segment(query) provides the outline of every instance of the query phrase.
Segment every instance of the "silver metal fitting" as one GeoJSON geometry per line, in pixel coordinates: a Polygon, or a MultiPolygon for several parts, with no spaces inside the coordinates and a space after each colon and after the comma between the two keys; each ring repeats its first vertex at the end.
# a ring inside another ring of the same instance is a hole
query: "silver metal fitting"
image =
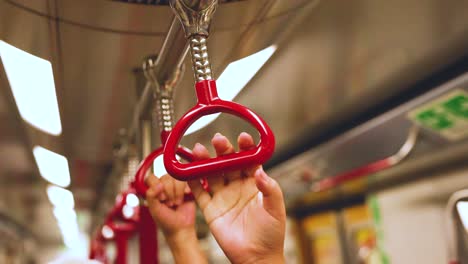
{"type": "Polygon", "coordinates": [[[153,88],[155,101],[155,106],[153,116],[154,124],[158,124],[161,131],[171,131],[174,124],[174,107],[173,100],[174,88],[178,82],[183,72],[183,68],[177,70],[172,80],[167,80],[164,84],[160,84],[155,75],[154,70],[156,66],[154,58],[147,58],[143,63],[143,69],[145,77],[153,88]]]}
{"type": "Polygon", "coordinates": [[[189,41],[192,60],[192,65],[196,81],[210,80],[213,79],[211,67],[207,47],[207,41],[211,20],[218,4],[218,0],[171,0],[170,3],[171,7],[182,24],[186,35],[189,41]]]}
{"type": "Polygon", "coordinates": [[[194,35],[201,35],[208,36],[212,17],[216,9],[218,4],[218,0],[170,0],[170,5],[181,22],[183,26],[187,38],[188,38],[194,35]]]}
{"type": "Polygon", "coordinates": [[[190,37],[189,41],[190,45],[190,50],[192,61],[192,65],[196,81],[211,80],[213,79],[211,67],[211,62],[210,64],[207,46],[207,37],[200,35],[195,35],[190,37]]]}
{"type": "Polygon", "coordinates": [[[145,78],[152,84],[158,84],[157,79],[154,71],[156,63],[157,58],[153,56],[148,56],[150,57],[145,58],[142,64],[142,68],[145,78]]]}
{"type": "Polygon", "coordinates": [[[165,131],[167,132],[171,131],[174,124],[174,105],[172,96],[170,97],[165,97],[161,96],[156,101],[154,113],[155,116],[154,119],[158,124],[161,131],[165,131]]]}

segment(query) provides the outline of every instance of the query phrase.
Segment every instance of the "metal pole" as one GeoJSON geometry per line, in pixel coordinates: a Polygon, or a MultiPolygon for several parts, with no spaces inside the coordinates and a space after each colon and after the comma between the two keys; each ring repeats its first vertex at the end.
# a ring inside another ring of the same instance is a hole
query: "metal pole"
{"type": "MultiPolygon", "coordinates": [[[[158,82],[159,86],[163,87],[168,82],[172,80],[177,79],[176,75],[179,74],[188,51],[188,46],[183,29],[177,18],[174,18],[164,42],[158,54],[158,57],[155,63],[155,67],[153,70],[155,76],[158,82]]],[[[153,86],[148,80],[144,89],[137,103],[128,132],[128,137],[133,138],[137,132],[139,123],[142,116],[150,111],[154,102],[153,97],[153,86]]]]}

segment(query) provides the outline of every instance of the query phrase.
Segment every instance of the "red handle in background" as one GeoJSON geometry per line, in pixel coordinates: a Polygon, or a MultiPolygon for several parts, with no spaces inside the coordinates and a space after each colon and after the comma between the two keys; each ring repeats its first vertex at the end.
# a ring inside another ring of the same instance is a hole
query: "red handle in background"
{"type": "Polygon", "coordinates": [[[104,264],[106,264],[108,263],[105,249],[104,241],[96,238],[95,238],[91,240],[90,245],[90,250],[89,259],[93,259],[99,261],[104,264]]]}
{"type": "Polygon", "coordinates": [[[127,264],[128,241],[129,237],[138,229],[134,223],[120,223],[108,222],[105,224],[112,229],[114,233],[114,240],[116,244],[116,250],[117,254],[115,262],[117,264],[127,264]]]}
{"type": "MultiPolygon", "coordinates": [[[[156,264],[159,262],[158,257],[158,250],[157,229],[154,221],[149,211],[149,208],[145,206],[140,206],[139,213],[139,219],[140,221],[138,226],[140,247],[140,264],[156,264]]],[[[133,184],[136,191],[139,196],[145,198],[148,187],[145,182],[145,178],[155,159],[159,156],[163,154],[163,147],[160,147],[151,153],[142,161],[137,170],[133,184]]],[[[177,153],[181,157],[189,161],[193,160],[193,154],[187,149],[179,147],[177,153]]],[[[185,194],[184,199],[186,201],[195,199],[190,192],[189,194],[185,194]]],[[[161,141],[165,143],[167,136],[167,132],[161,132],[161,141]]]]}
{"type": "Polygon", "coordinates": [[[337,187],[337,186],[350,181],[364,177],[382,170],[386,169],[390,167],[394,164],[392,157],[386,158],[366,165],[338,175],[330,177],[325,178],[321,180],[314,184],[314,191],[324,191],[333,188],[337,187]]]}
{"type": "Polygon", "coordinates": [[[138,213],[139,207],[135,207],[135,211],[136,210],[134,214],[131,218],[127,218],[124,216],[122,211],[124,206],[126,205],[126,199],[127,195],[135,193],[135,191],[133,188],[129,188],[128,190],[121,193],[118,197],[114,206],[109,213],[106,218],[106,222],[110,222],[114,219],[122,220],[127,222],[131,222],[135,223],[139,221],[138,217],[139,213],[139,211],[138,213]]]}
{"type": "MultiPolygon", "coordinates": [[[[157,246],[158,246],[156,226],[147,206],[141,206],[139,212],[139,225],[140,257],[140,264],[153,264],[158,263],[158,253],[157,246]]],[[[142,161],[137,170],[133,184],[136,191],[139,196],[145,198],[148,187],[145,181],[146,176],[154,161],[157,157],[163,154],[163,147],[160,147],[151,153],[142,161]]],[[[184,159],[188,161],[193,161],[194,158],[190,150],[182,147],[177,147],[177,154],[184,159]]],[[[194,200],[193,193],[184,194],[184,201],[190,201],[194,200]]],[[[162,131],[161,134],[161,142],[165,143],[169,132],[162,131]]],[[[208,186],[206,180],[203,183],[204,188],[208,191],[208,186]]]]}
{"type": "Polygon", "coordinates": [[[139,217],[140,221],[138,225],[139,239],[139,252],[140,264],[155,264],[159,263],[158,239],[157,236],[157,227],[149,211],[149,208],[145,206],[141,206],[139,212],[140,213],[139,217]]]}
{"type": "MultiPolygon", "coordinates": [[[[146,206],[139,206],[134,208],[135,210],[134,215],[128,219],[124,217],[122,210],[126,204],[126,199],[127,195],[135,193],[134,188],[129,188],[128,190],[119,195],[113,208],[106,218],[106,223],[111,229],[116,230],[114,235],[118,250],[126,250],[127,239],[138,230],[140,245],[140,264],[158,264],[157,238],[157,233],[155,223],[146,206]],[[118,223],[114,222],[115,220],[119,221],[118,223]]],[[[121,259],[126,259],[126,253],[122,253],[118,252],[118,259],[117,263],[126,263],[121,259]]]]}
{"type": "Polygon", "coordinates": [[[265,121],[248,108],[236,103],[220,99],[217,94],[216,83],[214,80],[196,82],[196,88],[198,103],[190,110],[177,122],[169,136],[164,148],[164,164],[166,169],[170,175],[180,180],[186,181],[208,176],[217,172],[234,170],[264,163],[272,156],[275,144],[274,134],[265,121]],[[253,149],[249,150],[200,161],[196,161],[186,164],[182,164],[177,160],[176,155],[178,145],[185,132],[195,121],[203,116],[221,112],[237,116],[247,121],[255,127],[260,132],[260,143],[253,149]]]}

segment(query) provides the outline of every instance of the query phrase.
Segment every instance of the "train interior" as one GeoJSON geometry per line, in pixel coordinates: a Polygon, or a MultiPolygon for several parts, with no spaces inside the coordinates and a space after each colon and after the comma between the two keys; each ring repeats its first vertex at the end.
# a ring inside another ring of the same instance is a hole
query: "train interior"
{"type": "MultiPolygon", "coordinates": [[[[209,28],[208,46],[213,78],[217,79],[219,98],[246,106],[263,118],[273,131],[276,141],[274,153],[263,165],[266,172],[278,182],[283,192],[287,215],[285,254],[286,263],[338,264],[468,263],[468,25],[466,0],[354,0],[219,0],[209,28]]],[[[208,0],[34,0],[0,0],[0,263],[86,263],[96,236],[107,238],[103,251],[108,263],[139,263],[139,249],[143,246],[136,234],[128,237],[128,246],[123,250],[113,239],[116,231],[107,224],[109,212],[124,200],[122,214],[130,220],[144,203],[143,199],[127,191],[143,158],[166,142],[161,133],[166,127],[153,85],[170,88],[175,123],[198,102],[192,64],[184,31],[169,2],[204,3],[208,0]],[[126,250],[124,260],[116,260],[126,250]]],[[[256,143],[264,140],[255,126],[231,113],[212,112],[190,125],[180,143],[190,149],[198,142],[208,146],[213,135],[218,132],[233,140],[243,131],[253,134],[256,143]]],[[[210,263],[229,263],[198,210],[196,225],[197,237],[210,263]]],[[[156,254],[158,263],[175,263],[163,234],[158,231],[156,254]]],[[[158,158],[151,166],[155,175],[164,173],[164,163],[158,158]]]]}

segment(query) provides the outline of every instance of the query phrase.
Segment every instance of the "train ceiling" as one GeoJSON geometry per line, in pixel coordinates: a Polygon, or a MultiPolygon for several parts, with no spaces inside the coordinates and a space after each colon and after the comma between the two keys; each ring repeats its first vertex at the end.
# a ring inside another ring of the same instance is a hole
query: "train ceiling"
{"type": "MultiPolygon", "coordinates": [[[[349,1],[329,0],[325,1],[295,0],[249,0],[245,1],[223,1],[216,14],[209,42],[215,75],[219,76],[228,64],[272,45],[277,45],[277,51],[235,100],[253,109],[267,120],[275,132],[278,143],[277,153],[273,160],[282,161],[281,157],[291,146],[306,137],[314,138],[398,94],[404,93],[416,82],[427,77],[465,55],[468,45],[468,22],[464,11],[468,9],[468,2],[455,0],[443,1],[379,1],[369,0],[349,1]]],[[[63,129],[61,136],[55,137],[44,134],[21,121],[4,75],[0,81],[0,118],[2,125],[0,136],[0,169],[2,188],[10,190],[0,192],[1,208],[23,223],[31,219],[38,219],[38,224],[31,230],[45,240],[59,239],[58,233],[41,231],[42,223],[47,224],[53,215],[44,212],[48,205],[44,189],[46,185],[39,176],[31,152],[32,146],[41,145],[64,155],[70,160],[71,186],[79,209],[89,213],[96,208],[113,167],[113,147],[122,128],[128,128],[141,85],[138,74],[143,58],[158,53],[174,16],[167,5],[123,3],[132,1],[85,0],[81,1],[65,0],[0,0],[0,39],[32,54],[52,62],[63,129]]],[[[222,117],[209,126],[186,139],[184,143],[190,147],[197,141],[207,143],[212,135],[219,130],[233,139],[240,131],[252,131],[243,121],[222,117]]],[[[185,60],[187,71],[176,91],[176,117],[181,116],[195,101],[189,61],[185,60]]],[[[286,193],[295,193],[295,185],[286,185],[286,193]]]]}

